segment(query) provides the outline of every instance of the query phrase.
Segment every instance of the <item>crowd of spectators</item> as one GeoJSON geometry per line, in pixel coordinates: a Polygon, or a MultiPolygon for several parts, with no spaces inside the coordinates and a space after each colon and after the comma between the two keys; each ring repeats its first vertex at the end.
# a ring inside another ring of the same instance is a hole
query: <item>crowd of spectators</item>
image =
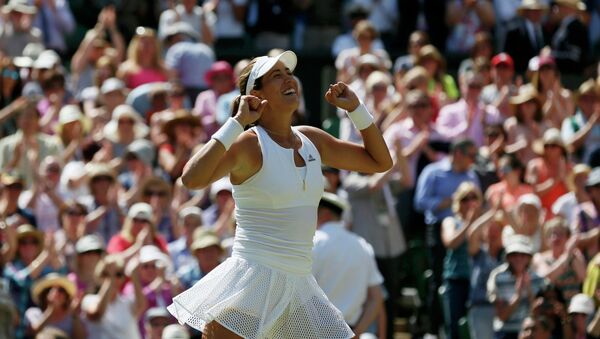
{"type": "MultiPolygon", "coordinates": [[[[423,278],[416,320],[409,329],[414,337],[443,335],[447,338],[570,338],[600,337],[600,81],[600,2],[596,0],[332,0],[181,0],[129,1],[0,0],[0,273],[0,338],[199,338],[200,332],[177,324],[166,308],[174,296],[193,285],[230,254],[235,228],[235,207],[230,180],[222,178],[203,190],[188,190],[179,178],[188,159],[229,118],[238,75],[254,55],[292,49],[307,54],[325,51],[335,74],[329,81],[345,81],[367,106],[384,135],[395,162],[391,171],[382,174],[348,173],[322,168],[329,200],[320,207],[315,253],[315,277],[358,334],[370,332],[379,338],[393,338],[404,288],[423,278]],[[221,60],[218,56],[236,49],[239,60],[221,60]],[[426,263],[418,266],[417,251],[425,253],[426,263]]],[[[361,136],[342,112],[338,112],[339,130],[332,131],[345,140],[361,143],[361,136]]],[[[295,121],[307,121],[308,110],[303,97],[295,121]]]]}

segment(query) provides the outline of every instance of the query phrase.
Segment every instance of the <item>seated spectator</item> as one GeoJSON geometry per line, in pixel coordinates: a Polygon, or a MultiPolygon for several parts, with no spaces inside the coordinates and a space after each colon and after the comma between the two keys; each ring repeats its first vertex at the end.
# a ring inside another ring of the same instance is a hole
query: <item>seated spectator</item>
{"type": "Polygon", "coordinates": [[[492,57],[494,50],[492,37],[490,33],[486,31],[480,31],[475,33],[473,46],[471,47],[470,56],[469,58],[462,60],[459,66],[458,75],[459,79],[466,73],[470,71],[475,71],[476,64],[476,60],[480,59],[489,61],[492,57]]]}
{"type": "Polygon", "coordinates": [[[586,264],[585,259],[581,252],[577,249],[577,238],[572,236],[569,228],[564,219],[557,217],[545,222],[544,229],[545,239],[549,250],[535,254],[532,261],[532,268],[538,275],[548,280],[550,284],[557,287],[567,302],[576,294],[581,290],[581,286],[586,274],[586,264]]]}
{"type": "Polygon", "coordinates": [[[593,300],[585,294],[577,294],[572,298],[568,308],[568,313],[569,317],[568,322],[570,326],[571,334],[573,338],[587,338],[591,337],[588,333],[588,319],[596,313],[596,307],[593,300]]]}
{"type": "Polygon", "coordinates": [[[506,247],[512,236],[516,234],[528,237],[534,252],[538,252],[543,248],[542,237],[542,225],[544,213],[541,204],[541,202],[537,195],[532,193],[523,195],[517,200],[516,204],[511,211],[506,214],[508,224],[504,227],[502,235],[502,240],[506,247]]]}
{"type": "Polygon", "coordinates": [[[10,136],[0,139],[0,166],[4,173],[16,170],[23,176],[25,188],[29,188],[34,181],[35,173],[39,168],[37,161],[41,160],[48,156],[58,156],[62,153],[62,148],[59,141],[55,138],[41,132],[40,119],[40,114],[33,102],[29,102],[18,114],[17,121],[18,131],[10,136]]]}
{"type": "MultiPolygon", "coordinates": [[[[109,78],[103,80],[99,88],[99,95],[98,100],[101,105],[99,114],[104,118],[106,118],[100,126],[103,127],[110,119],[116,107],[125,104],[127,95],[127,91],[124,82],[119,79],[114,77],[114,72],[108,74],[109,78]]],[[[108,64],[102,65],[102,61],[107,59],[99,59],[100,64],[96,71],[99,72],[108,67],[108,64]]]]}
{"type": "Polygon", "coordinates": [[[183,231],[179,238],[168,244],[168,251],[173,262],[175,271],[184,266],[194,261],[194,259],[190,250],[192,243],[194,239],[193,236],[196,230],[203,228],[202,210],[195,206],[189,206],[180,210],[178,214],[178,227],[183,231]]]}
{"type": "Polygon", "coordinates": [[[552,204],[561,196],[568,192],[566,181],[572,170],[572,164],[567,158],[568,152],[561,137],[558,129],[552,128],[544,132],[543,141],[543,149],[537,150],[540,156],[529,162],[526,170],[525,181],[533,187],[535,193],[540,197],[547,219],[552,216],[552,204]]]}
{"type": "Polygon", "coordinates": [[[560,77],[560,73],[561,69],[559,69],[554,58],[546,55],[540,55],[538,63],[538,70],[534,74],[531,82],[538,92],[538,97],[540,101],[544,118],[551,126],[560,129],[564,120],[574,114],[575,110],[575,105],[573,100],[571,91],[563,87],[560,77]]]}
{"type": "Polygon", "coordinates": [[[154,224],[159,236],[167,241],[173,241],[179,237],[180,231],[176,222],[176,217],[171,208],[172,185],[162,178],[155,176],[145,177],[139,185],[137,200],[147,203],[152,207],[154,224]]]}
{"type": "Polygon", "coordinates": [[[206,133],[208,138],[221,126],[217,121],[216,113],[216,107],[217,101],[220,96],[230,92],[235,88],[235,81],[233,69],[229,63],[225,61],[218,61],[213,63],[205,74],[205,82],[210,88],[201,92],[195,100],[193,114],[201,119],[201,124],[206,133]]]}
{"type": "Polygon", "coordinates": [[[511,56],[505,53],[501,53],[491,58],[491,63],[492,69],[491,74],[493,83],[485,86],[481,94],[482,100],[485,104],[494,106],[498,109],[504,118],[511,117],[513,113],[509,102],[510,98],[518,93],[518,88],[513,84],[514,68],[514,62],[511,56]]]}
{"type": "Polygon", "coordinates": [[[86,338],[86,330],[79,314],[80,298],[77,294],[76,286],[65,276],[54,273],[50,273],[34,284],[31,291],[32,297],[38,307],[32,307],[27,310],[25,314],[25,320],[29,324],[30,334],[35,335],[42,331],[45,327],[53,327],[62,330],[69,338],[80,339],[86,338]]]}
{"type": "Polygon", "coordinates": [[[319,204],[317,222],[317,230],[314,237],[313,258],[313,273],[317,282],[334,305],[340,309],[346,322],[350,325],[357,336],[365,333],[376,318],[382,309],[383,297],[381,287],[383,279],[375,261],[373,249],[366,240],[345,229],[341,218],[344,210],[348,208],[348,204],[333,193],[324,193],[319,204]],[[344,253],[341,248],[353,248],[350,252],[344,253]],[[330,267],[337,267],[331,271],[330,267]]]}
{"type": "Polygon", "coordinates": [[[117,73],[118,77],[123,80],[128,88],[133,89],[141,85],[153,82],[164,82],[168,80],[168,76],[167,71],[163,63],[159,42],[153,29],[145,27],[137,27],[135,36],[132,39],[127,50],[127,60],[121,64],[117,73]]]}
{"type": "MultiPolygon", "coordinates": [[[[64,263],[55,246],[54,239],[51,235],[44,238],[44,233],[36,229],[32,226],[28,224],[20,225],[16,230],[16,239],[15,258],[10,260],[4,268],[3,276],[7,280],[12,299],[17,307],[17,312],[20,319],[24,319],[26,310],[30,307],[34,306],[30,292],[35,280],[52,272],[59,272],[64,273],[64,263]]],[[[28,324],[25,320],[16,325],[15,333],[15,337],[20,339],[25,337],[28,324]]]]}
{"type": "Polygon", "coordinates": [[[149,339],[159,339],[164,338],[163,334],[168,326],[174,322],[174,318],[170,314],[165,307],[159,307],[153,307],[148,310],[143,318],[144,322],[144,329],[143,327],[144,338],[149,339]]]}
{"type": "Polygon", "coordinates": [[[22,178],[19,174],[3,173],[0,177],[0,213],[7,219],[7,223],[16,226],[23,224],[30,224],[36,227],[37,225],[37,221],[33,212],[29,209],[20,207],[18,203],[20,195],[22,194],[24,187],[24,183],[22,178]]]}
{"type": "Polygon", "coordinates": [[[490,30],[494,26],[495,20],[495,16],[493,6],[491,1],[471,1],[455,0],[447,3],[446,16],[446,22],[450,30],[446,43],[446,48],[447,52],[457,55],[465,55],[469,53],[474,45],[477,32],[490,30]]]}
{"type": "Polygon", "coordinates": [[[363,99],[365,104],[375,119],[375,123],[377,126],[381,126],[391,110],[392,99],[394,95],[392,85],[392,80],[391,75],[387,72],[375,71],[370,74],[365,83],[366,95],[363,99]]]}
{"type": "Polygon", "coordinates": [[[65,105],[60,110],[55,132],[60,139],[64,152],[61,158],[62,163],[67,163],[72,159],[81,160],[83,156],[81,152],[80,146],[86,136],[90,131],[91,127],[91,122],[83,113],[77,105],[65,105]]]}
{"type": "Polygon", "coordinates": [[[498,123],[502,120],[499,111],[494,107],[483,103],[480,98],[482,89],[484,85],[482,75],[474,73],[467,73],[461,80],[461,99],[454,103],[446,105],[440,109],[439,115],[436,121],[436,129],[442,138],[449,141],[458,138],[468,138],[474,141],[477,147],[483,146],[484,140],[484,126],[498,123]]]}
{"type": "Polygon", "coordinates": [[[106,125],[103,130],[104,136],[111,144],[111,153],[108,160],[110,160],[114,157],[121,157],[124,155],[125,149],[130,143],[137,139],[143,138],[149,133],[149,129],[143,121],[139,113],[134,110],[130,105],[119,105],[113,110],[111,119],[106,125]]]}
{"type": "Polygon", "coordinates": [[[105,247],[101,238],[96,235],[90,234],[80,237],[75,246],[76,258],[74,267],[72,267],[71,271],[68,275],[69,280],[73,282],[77,289],[78,295],[83,294],[92,294],[96,292],[96,283],[94,274],[96,266],[103,258],[105,253],[105,247]]]}
{"type": "Polygon", "coordinates": [[[35,42],[42,42],[42,33],[39,29],[32,27],[33,17],[37,12],[37,7],[29,5],[29,2],[22,0],[9,0],[2,8],[2,13],[8,17],[0,24],[0,49],[6,55],[10,57],[19,57],[28,43],[35,42]]]}
{"type": "Polygon", "coordinates": [[[506,255],[505,262],[492,271],[487,286],[487,290],[490,301],[495,305],[494,330],[495,338],[516,338],[523,322],[527,316],[533,304],[534,298],[543,285],[543,279],[530,269],[531,258],[534,252],[531,243],[528,238],[521,235],[513,235],[506,244],[506,255]]]}
{"type": "Polygon", "coordinates": [[[198,117],[191,114],[185,110],[179,110],[164,117],[165,122],[162,128],[162,132],[167,138],[167,142],[161,145],[158,151],[158,162],[160,166],[171,179],[173,181],[181,175],[184,166],[192,155],[192,150],[205,136],[202,123],[198,117]]]}
{"type": "Polygon", "coordinates": [[[167,242],[157,233],[154,221],[153,208],[149,204],[140,202],[131,206],[123,223],[123,227],[120,233],[113,236],[110,240],[107,246],[107,253],[111,254],[125,252],[121,254],[126,258],[129,258],[136,254],[143,245],[148,244],[152,244],[156,246],[163,252],[167,252],[167,242]]]}
{"type": "MultiPolygon", "coordinates": [[[[359,45],[353,35],[353,31],[357,24],[363,20],[367,20],[370,13],[370,10],[366,4],[359,1],[350,1],[343,7],[344,14],[348,21],[347,25],[348,31],[341,32],[335,39],[331,45],[331,54],[334,59],[338,57],[341,51],[350,48],[356,47],[359,45]]],[[[382,40],[378,38],[374,42],[374,48],[379,49],[385,49],[382,40]]]]}
{"type": "Polygon", "coordinates": [[[146,301],[143,295],[138,273],[139,267],[139,262],[133,262],[130,276],[134,287],[134,298],[128,298],[120,293],[126,282],[127,276],[125,272],[123,259],[115,254],[105,258],[96,265],[95,272],[96,281],[99,288],[98,294],[87,294],[81,302],[81,309],[87,318],[88,338],[93,339],[101,339],[113,337],[137,339],[141,338],[137,325],[137,321],[146,308],[146,301]]]}
{"type": "Polygon", "coordinates": [[[420,31],[417,30],[411,33],[409,37],[408,54],[398,57],[395,61],[393,67],[393,71],[396,76],[400,78],[403,76],[415,66],[416,59],[418,55],[420,48],[428,44],[429,44],[429,38],[426,32],[420,31]]]}
{"type": "Polygon", "coordinates": [[[19,198],[19,205],[32,211],[36,219],[38,229],[44,232],[56,232],[60,227],[59,218],[59,214],[64,202],[59,191],[59,184],[61,168],[60,164],[57,158],[50,156],[42,160],[40,165],[39,171],[30,190],[23,191],[19,198]]]}
{"type": "Polygon", "coordinates": [[[424,67],[428,73],[430,78],[428,86],[428,93],[437,99],[441,107],[458,99],[460,95],[460,93],[452,76],[446,73],[446,61],[436,47],[432,45],[425,45],[420,49],[415,62],[416,65],[424,67]]]}
{"type": "Polygon", "coordinates": [[[194,239],[190,248],[190,250],[196,260],[193,262],[181,267],[178,271],[177,275],[184,289],[188,289],[203,277],[219,265],[225,253],[219,238],[214,232],[201,229],[197,229],[194,233],[194,239]]]}
{"type": "Polygon", "coordinates": [[[504,226],[504,221],[501,214],[498,210],[499,205],[496,204],[474,222],[472,227],[467,231],[468,246],[468,250],[470,257],[471,272],[470,279],[470,290],[468,298],[470,306],[468,312],[468,317],[470,333],[472,338],[489,339],[494,338],[493,326],[493,322],[495,311],[494,306],[487,297],[487,282],[492,271],[501,264],[504,256],[504,251],[501,234],[504,226]]]}
{"type": "Polygon", "coordinates": [[[574,159],[589,164],[591,158],[591,154],[600,148],[600,125],[598,121],[600,114],[595,108],[600,101],[600,86],[593,79],[589,79],[580,85],[576,96],[577,110],[573,116],[569,116],[562,122],[561,135],[571,151],[574,159]]]}
{"type": "Polygon", "coordinates": [[[77,255],[76,245],[77,241],[86,234],[86,226],[87,207],[81,203],[72,200],[64,202],[60,209],[58,218],[61,227],[53,233],[55,240],[65,257],[67,265],[70,271],[74,270],[76,266],[76,253],[77,255]]]}
{"type": "Polygon", "coordinates": [[[126,150],[123,159],[124,169],[118,177],[118,180],[121,186],[125,191],[125,200],[129,206],[138,195],[141,185],[146,179],[154,175],[155,151],[154,145],[148,139],[136,139],[126,147],[126,150]]]}
{"type": "MultiPolygon", "coordinates": [[[[144,326],[144,320],[147,311],[155,307],[165,307],[171,303],[173,296],[179,293],[166,277],[172,273],[172,265],[169,257],[154,245],[144,245],[139,251],[137,259],[139,262],[138,272],[139,280],[144,298],[146,301],[146,307],[140,317],[138,323],[140,333],[145,333],[144,326]]],[[[122,293],[125,298],[135,298],[135,289],[134,282],[127,282],[123,289],[122,293]]]]}
{"type": "Polygon", "coordinates": [[[590,197],[586,190],[586,181],[591,171],[590,167],[584,164],[576,164],[573,169],[566,182],[569,192],[563,195],[556,200],[552,206],[552,213],[557,216],[560,216],[566,219],[568,225],[575,225],[579,216],[577,213],[578,206],[586,202],[590,201],[590,197]]]}
{"type": "Polygon", "coordinates": [[[460,184],[452,196],[452,207],[453,215],[443,219],[441,227],[441,240],[446,249],[443,267],[443,281],[444,291],[442,297],[446,328],[447,338],[459,338],[458,320],[467,314],[467,304],[470,286],[471,269],[469,260],[467,235],[481,213],[482,195],[478,187],[470,181],[460,184]]]}
{"type": "Polygon", "coordinates": [[[336,59],[335,64],[337,71],[337,77],[338,81],[342,81],[348,83],[352,81],[354,74],[359,73],[355,70],[358,66],[360,57],[367,54],[375,56],[377,61],[375,63],[384,70],[389,70],[391,66],[391,61],[387,52],[383,49],[376,49],[373,44],[378,37],[378,33],[372,23],[367,20],[365,20],[356,24],[353,30],[353,36],[359,46],[342,50],[336,59]]]}
{"type": "Polygon", "coordinates": [[[88,219],[88,232],[97,234],[102,237],[106,243],[116,234],[120,231],[122,223],[123,214],[118,204],[118,188],[115,173],[110,167],[105,164],[97,163],[91,163],[86,166],[85,171],[88,182],[89,195],[82,198],[82,201],[90,212],[88,219]]]}
{"type": "Polygon", "coordinates": [[[526,164],[537,156],[532,148],[535,140],[541,139],[545,131],[550,127],[549,123],[545,121],[542,111],[542,106],[538,96],[537,92],[533,86],[528,84],[520,87],[518,95],[514,96],[510,98],[510,104],[513,105],[514,116],[507,119],[504,123],[504,128],[507,134],[507,144],[505,148],[508,153],[516,153],[519,159],[522,163],[526,164]]]}
{"type": "Polygon", "coordinates": [[[504,210],[510,210],[516,203],[521,196],[525,194],[533,193],[532,187],[523,183],[522,179],[524,174],[524,166],[515,155],[502,155],[498,163],[498,177],[500,178],[500,182],[494,184],[489,187],[486,192],[486,199],[489,205],[493,206],[500,202],[501,205],[504,210]]]}
{"type": "Polygon", "coordinates": [[[589,175],[585,187],[586,191],[590,197],[590,201],[579,204],[574,212],[576,216],[576,220],[573,233],[579,236],[578,246],[584,253],[587,258],[593,258],[598,252],[598,239],[600,236],[600,168],[598,167],[592,170],[589,175]]]}

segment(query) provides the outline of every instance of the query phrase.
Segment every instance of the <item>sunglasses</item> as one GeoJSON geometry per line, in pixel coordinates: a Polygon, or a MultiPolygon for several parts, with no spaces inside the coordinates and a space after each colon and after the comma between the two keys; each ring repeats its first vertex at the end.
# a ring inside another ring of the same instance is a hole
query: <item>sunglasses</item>
{"type": "Polygon", "coordinates": [[[85,212],[73,210],[69,210],[65,213],[69,216],[85,216],[86,214],[85,212]]]}
{"type": "Polygon", "coordinates": [[[419,102],[414,104],[413,104],[409,106],[410,108],[417,109],[424,109],[430,107],[430,103],[426,102],[419,102]]]}
{"type": "Polygon", "coordinates": [[[36,246],[40,243],[37,240],[33,239],[22,239],[24,240],[19,240],[19,245],[36,245],[36,246]]]}
{"type": "MultiPolygon", "coordinates": [[[[114,276],[117,278],[123,278],[125,275],[124,271],[117,271],[119,272],[115,272],[114,276]]],[[[101,277],[106,278],[111,276],[107,273],[109,272],[103,272],[101,275],[101,277]]]]}
{"type": "Polygon", "coordinates": [[[131,220],[135,223],[149,223],[149,221],[145,219],[139,218],[134,218],[131,220]]]}
{"type": "Polygon", "coordinates": [[[132,125],[136,122],[134,120],[130,119],[119,119],[118,122],[118,124],[122,125],[125,124],[132,125]]]}
{"type": "Polygon", "coordinates": [[[143,269],[155,269],[156,267],[157,266],[153,263],[144,263],[146,264],[142,264],[139,266],[143,269]]]}
{"type": "Polygon", "coordinates": [[[152,196],[165,197],[167,194],[168,193],[164,191],[146,190],[148,191],[144,191],[144,195],[147,196],[152,196]]]}
{"type": "Polygon", "coordinates": [[[460,200],[461,203],[470,201],[474,201],[479,199],[477,195],[473,194],[468,194],[460,200]]]}

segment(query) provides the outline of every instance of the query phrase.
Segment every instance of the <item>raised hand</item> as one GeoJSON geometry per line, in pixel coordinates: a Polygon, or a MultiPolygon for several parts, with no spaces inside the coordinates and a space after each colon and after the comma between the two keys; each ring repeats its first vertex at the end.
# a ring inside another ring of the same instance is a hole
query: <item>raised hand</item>
{"type": "Polygon", "coordinates": [[[352,89],[351,90],[349,86],[342,82],[340,82],[331,85],[325,95],[325,99],[331,104],[339,108],[343,109],[347,111],[354,111],[358,107],[360,103],[359,99],[352,89]]]}
{"type": "Polygon", "coordinates": [[[245,95],[240,98],[240,104],[237,112],[234,118],[243,126],[247,126],[253,123],[259,119],[262,115],[264,109],[268,103],[266,100],[262,100],[257,97],[249,95],[245,95]]]}

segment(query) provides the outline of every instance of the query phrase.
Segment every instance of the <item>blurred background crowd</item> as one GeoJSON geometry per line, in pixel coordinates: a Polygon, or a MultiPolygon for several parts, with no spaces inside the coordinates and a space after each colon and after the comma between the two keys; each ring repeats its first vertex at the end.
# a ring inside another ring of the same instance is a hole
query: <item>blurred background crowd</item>
{"type": "Polygon", "coordinates": [[[600,63],[600,0],[288,0],[0,0],[0,271],[0,338],[200,338],[200,332],[176,324],[166,309],[175,295],[194,284],[230,254],[235,228],[235,208],[230,181],[225,177],[204,190],[187,190],[178,179],[188,158],[229,118],[232,100],[238,95],[237,76],[253,56],[293,49],[301,58],[296,72],[303,96],[294,123],[315,125],[347,141],[362,142],[347,116],[324,103],[323,93],[333,81],[346,81],[372,112],[396,162],[388,173],[370,175],[322,168],[327,191],[333,194],[320,207],[314,262],[317,281],[359,334],[366,338],[422,337],[467,338],[600,338],[600,63]],[[330,236],[332,222],[353,234],[343,239],[330,236]],[[359,251],[371,259],[353,261],[359,251]],[[336,251],[324,251],[329,240],[336,251]]]}

